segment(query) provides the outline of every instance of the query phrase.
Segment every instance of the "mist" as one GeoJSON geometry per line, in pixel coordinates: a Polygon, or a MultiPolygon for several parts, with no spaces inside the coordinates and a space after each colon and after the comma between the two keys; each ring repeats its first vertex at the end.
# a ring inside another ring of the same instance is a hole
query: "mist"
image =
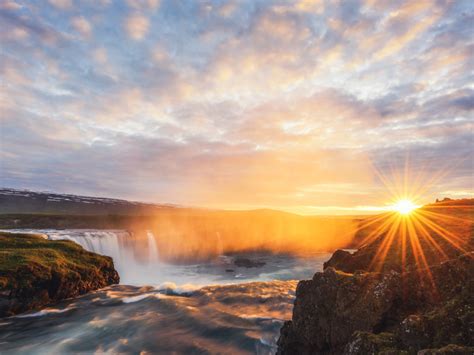
{"type": "Polygon", "coordinates": [[[151,231],[154,236],[159,252],[160,260],[168,262],[183,263],[199,261],[211,259],[219,255],[244,252],[265,252],[279,254],[291,254],[297,256],[302,256],[316,252],[330,251],[347,246],[351,241],[357,228],[357,224],[354,218],[348,217],[344,218],[303,216],[277,211],[266,210],[248,211],[202,211],[187,213],[178,212],[162,214],[145,220],[136,220],[130,225],[129,230],[133,237],[136,252],[146,258],[149,243],[147,231],[151,231]]]}

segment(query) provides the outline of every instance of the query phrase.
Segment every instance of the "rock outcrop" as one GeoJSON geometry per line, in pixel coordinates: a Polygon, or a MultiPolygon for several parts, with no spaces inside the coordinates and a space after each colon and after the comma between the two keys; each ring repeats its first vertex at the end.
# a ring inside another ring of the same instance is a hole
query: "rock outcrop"
{"type": "Polygon", "coordinates": [[[35,309],[68,298],[74,297],[119,282],[119,275],[115,269],[111,258],[86,251],[80,246],[70,241],[53,241],[45,240],[42,236],[29,234],[15,234],[0,232],[0,317],[8,316],[35,309]]]}
{"type": "Polygon", "coordinates": [[[301,281],[298,285],[292,320],[284,324],[278,344],[280,354],[377,354],[384,351],[415,353],[422,349],[437,349],[452,344],[463,345],[468,351],[474,344],[474,253],[469,253],[426,270],[414,270],[404,274],[394,271],[383,273],[364,272],[360,271],[350,274],[328,267],[323,272],[315,274],[312,280],[301,281]],[[422,276],[429,272],[431,272],[433,285],[422,276]]]}
{"type": "MultiPolygon", "coordinates": [[[[311,280],[300,281],[297,287],[292,320],[283,325],[278,342],[278,354],[474,354],[474,237],[472,204],[460,206],[457,200],[446,212],[432,230],[419,228],[418,233],[405,234],[411,224],[418,226],[419,221],[402,220],[400,232],[390,234],[382,233],[354,253],[338,249],[324,265],[324,271],[316,273],[311,280]]],[[[418,212],[422,221],[424,212],[426,216],[440,216],[440,206],[429,206],[418,212]]],[[[367,230],[361,232],[363,240],[374,234],[367,230]]]]}

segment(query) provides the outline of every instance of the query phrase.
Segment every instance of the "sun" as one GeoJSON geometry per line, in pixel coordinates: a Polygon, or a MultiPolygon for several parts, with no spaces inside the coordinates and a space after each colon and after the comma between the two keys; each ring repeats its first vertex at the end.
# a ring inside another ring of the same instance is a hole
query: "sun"
{"type": "Polygon", "coordinates": [[[391,207],[392,210],[397,212],[403,215],[408,215],[414,210],[418,208],[419,206],[413,203],[411,200],[407,199],[403,199],[399,200],[393,205],[391,207]]]}

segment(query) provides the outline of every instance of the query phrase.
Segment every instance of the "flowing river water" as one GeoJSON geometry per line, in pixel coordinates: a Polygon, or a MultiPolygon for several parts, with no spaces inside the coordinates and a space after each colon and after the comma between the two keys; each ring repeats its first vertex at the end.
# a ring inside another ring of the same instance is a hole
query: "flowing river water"
{"type": "Polygon", "coordinates": [[[35,312],[31,312],[0,320],[0,353],[41,353],[45,354],[84,353],[128,353],[132,354],[161,353],[243,353],[269,354],[275,352],[280,328],[284,320],[290,319],[297,280],[311,278],[316,271],[322,270],[323,262],[329,258],[329,253],[316,253],[302,257],[261,252],[223,254],[204,260],[177,263],[163,260],[157,239],[152,231],[145,231],[140,235],[121,230],[27,230],[32,232],[44,234],[48,239],[66,239],[74,241],[88,250],[112,257],[121,278],[121,283],[35,312]]]}

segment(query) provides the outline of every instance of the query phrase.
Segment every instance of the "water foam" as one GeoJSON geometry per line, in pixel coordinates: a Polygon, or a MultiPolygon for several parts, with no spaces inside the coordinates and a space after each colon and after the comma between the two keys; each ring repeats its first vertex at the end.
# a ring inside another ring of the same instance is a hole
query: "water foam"
{"type": "Polygon", "coordinates": [[[49,308],[33,313],[29,313],[17,315],[12,317],[13,318],[23,318],[38,317],[45,316],[50,314],[63,313],[71,310],[75,308],[72,307],[67,307],[69,308],[59,309],[49,308]]]}

